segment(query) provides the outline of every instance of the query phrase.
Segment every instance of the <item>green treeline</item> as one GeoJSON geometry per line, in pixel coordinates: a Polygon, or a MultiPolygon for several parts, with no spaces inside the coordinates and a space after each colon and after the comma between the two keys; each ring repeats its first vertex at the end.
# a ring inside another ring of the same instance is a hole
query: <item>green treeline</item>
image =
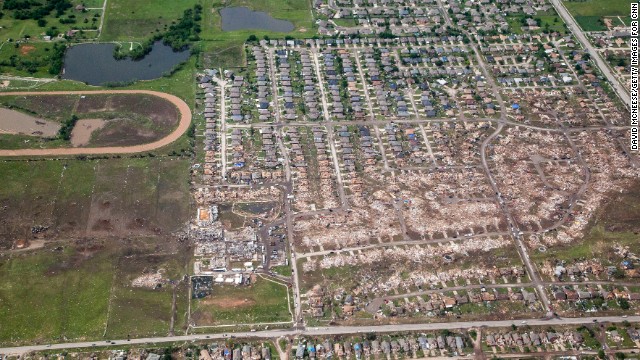
{"type": "Polygon", "coordinates": [[[14,18],[19,20],[32,19],[37,20],[42,19],[47,16],[53,11],[55,10],[55,16],[59,17],[63,15],[67,9],[71,8],[73,4],[68,0],[47,0],[43,3],[33,0],[5,0],[3,4],[3,10],[12,10],[14,18]]]}
{"type": "Polygon", "coordinates": [[[58,136],[62,139],[66,141],[70,140],[72,131],[78,120],[78,118],[76,115],[72,115],[69,119],[64,122],[58,132],[58,136]]]}
{"type": "Polygon", "coordinates": [[[174,24],[170,26],[166,32],[155,35],[143,42],[141,47],[137,47],[130,51],[121,51],[121,47],[114,50],[114,58],[119,59],[130,58],[134,60],[140,59],[147,55],[152,50],[153,44],[157,41],[161,41],[165,44],[172,47],[175,51],[184,50],[192,43],[199,40],[199,34],[201,31],[200,22],[202,18],[202,6],[198,4],[191,9],[185,10],[182,17],[174,24]]]}

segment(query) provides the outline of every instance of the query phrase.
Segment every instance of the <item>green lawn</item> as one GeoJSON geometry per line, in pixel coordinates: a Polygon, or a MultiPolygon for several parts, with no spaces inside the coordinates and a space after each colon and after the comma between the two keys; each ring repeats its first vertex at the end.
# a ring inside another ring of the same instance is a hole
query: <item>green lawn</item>
{"type": "Polygon", "coordinates": [[[106,321],[109,291],[113,274],[109,258],[106,253],[96,255],[80,253],[69,248],[61,252],[45,251],[0,261],[0,342],[7,344],[28,341],[32,343],[44,343],[47,339],[62,340],[96,338],[102,335],[106,321]]]}
{"type": "MultiPolygon", "coordinates": [[[[566,29],[562,20],[558,15],[555,14],[551,15],[537,15],[532,18],[536,19],[540,19],[541,22],[539,30],[535,31],[535,33],[541,33],[545,30],[552,32],[566,33],[566,29]]],[[[523,34],[521,19],[526,16],[511,16],[507,17],[507,21],[510,27],[512,32],[516,34],[523,34]]]]}
{"type": "Polygon", "coordinates": [[[248,287],[244,286],[236,287],[232,285],[215,286],[212,295],[204,299],[192,300],[192,319],[199,325],[214,325],[270,322],[291,321],[291,316],[288,309],[287,296],[287,287],[258,277],[257,282],[248,287]]]}
{"type": "Polygon", "coordinates": [[[607,29],[601,21],[603,16],[629,16],[631,0],[587,0],[585,1],[564,1],[564,5],[574,17],[584,31],[603,31],[607,29]]]}
{"type": "Polygon", "coordinates": [[[61,139],[46,139],[35,136],[14,134],[0,134],[0,149],[10,149],[8,150],[31,148],[49,148],[68,147],[69,143],[61,139]]]}
{"type": "Polygon", "coordinates": [[[14,43],[5,43],[0,49],[0,73],[9,72],[14,75],[32,77],[52,77],[49,73],[50,61],[52,57],[53,44],[49,42],[30,42],[17,45],[14,43]]]}
{"type": "Polygon", "coordinates": [[[353,18],[349,18],[347,19],[333,19],[334,23],[339,26],[348,27],[354,27],[358,25],[357,21],[353,18]]]}
{"type": "Polygon", "coordinates": [[[288,266],[283,265],[279,266],[271,267],[271,269],[273,272],[283,276],[291,276],[292,274],[292,270],[291,266],[288,266]]]}
{"type": "Polygon", "coordinates": [[[584,31],[603,31],[608,30],[602,21],[602,17],[598,16],[576,16],[575,18],[577,22],[584,31]]]}
{"type": "Polygon", "coordinates": [[[615,16],[619,15],[624,16],[628,16],[630,12],[630,4],[634,1],[628,0],[587,0],[585,1],[564,1],[565,7],[570,11],[573,16],[615,16]]]}

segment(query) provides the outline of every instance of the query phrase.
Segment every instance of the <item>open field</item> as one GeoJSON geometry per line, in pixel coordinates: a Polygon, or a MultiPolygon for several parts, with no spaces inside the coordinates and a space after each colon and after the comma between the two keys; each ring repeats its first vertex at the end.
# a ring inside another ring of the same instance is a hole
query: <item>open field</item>
{"type": "Polygon", "coordinates": [[[177,331],[181,331],[184,324],[184,315],[188,299],[188,288],[184,283],[180,283],[184,274],[185,265],[188,261],[187,252],[181,250],[176,254],[167,255],[143,254],[137,254],[118,259],[117,273],[114,278],[112,300],[106,336],[112,338],[121,338],[129,336],[138,337],[147,334],[160,335],[166,335],[169,331],[172,314],[172,299],[174,291],[176,292],[176,299],[179,304],[175,327],[177,331]],[[156,288],[132,286],[132,281],[143,274],[153,274],[161,273],[164,281],[156,288]]]}
{"type": "Polygon", "coordinates": [[[570,11],[573,16],[616,16],[614,15],[629,16],[631,0],[587,0],[585,1],[564,1],[565,7],[570,11]]]}
{"type": "MultiPolygon", "coordinates": [[[[155,289],[132,287],[131,280],[143,274],[163,269],[166,282],[182,279],[185,256],[174,256],[173,260],[166,256],[144,255],[130,255],[134,253],[147,252],[158,246],[158,239],[136,238],[136,243],[112,239],[104,241],[78,241],[55,248],[51,246],[33,253],[26,253],[0,261],[0,298],[3,305],[0,311],[0,343],[13,344],[28,342],[41,343],[65,339],[101,339],[106,330],[106,336],[113,337],[164,335],[168,333],[172,310],[173,286],[167,283],[163,287],[155,289]]],[[[184,312],[187,288],[180,285],[177,289],[182,305],[179,310],[184,312]]],[[[176,328],[182,327],[183,319],[177,317],[176,328]]]]}
{"type": "Polygon", "coordinates": [[[191,317],[197,326],[253,323],[291,321],[291,316],[288,311],[287,296],[287,287],[264,279],[258,278],[256,282],[248,287],[236,287],[228,285],[214,287],[213,294],[205,298],[197,300],[192,300],[192,312],[191,317]]]}
{"type": "Polygon", "coordinates": [[[29,162],[0,162],[0,176],[3,180],[3,186],[0,190],[0,204],[3,208],[0,226],[0,248],[9,249],[17,239],[33,240],[37,237],[49,240],[93,236],[161,235],[170,233],[180,228],[188,218],[189,205],[187,178],[189,164],[187,160],[153,158],[155,159],[117,159],[86,161],[77,160],[29,162]],[[33,235],[31,226],[46,226],[47,230],[33,235]]]}
{"type": "Polygon", "coordinates": [[[176,310],[174,329],[183,328],[187,301],[187,287],[176,282],[183,278],[188,256],[172,234],[187,222],[190,207],[187,180],[189,162],[185,160],[152,158],[142,159],[73,160],[28,162],[14,161],[0,163],[0,175],[4,184],[0,192],[1,221],[0,226],[0,246],[7,250],[17,243],[44,242],[44,249],[31,252],[9,252],[0,262],[0,342],[10,343],[59,340],[63,335],[70,339],[96,339],[101,337],[107,325],[107,335],[117,337],[168,334],[172,313],[173,286],[176,286],[176,310]],[[131,286],[134,278],[161,270],[166,283],[155,289],[131,286]]]}
{"type": "Polygon", "coordinates": [[[631,0],[588,0],[586,1],[564,1],[565,6],[576,20],[584,31],[602,31],[606,29],[602,21],[603,16],[629,16],[631,0]]]}
{"type": "Polygon", "coordinates": [[[0,300],[3,304],[0,308],[0,343],[15,343],[28,340],[44,343],[47,339],[58,340],[65,338],[87,339],[101,336],[106,321],[109,292],[113,271],[108,253],[74,246],[70,246],[58,251],[44,250],[40,252],[4,259],[0,263],[0,300]]]}
{"type": "Polygon", "coordinates": [[[184,10],[191,8],[196,4],[203,4],[202,0],[193,0],[174,2],[140,1],[133,2],[124,0],[112,0],[108,2],[103,31],[100,37],[100,41],[127,41],[144,40],[160,32],[164,32],[172,22],[176,20],[182,16],[184,10]]]}

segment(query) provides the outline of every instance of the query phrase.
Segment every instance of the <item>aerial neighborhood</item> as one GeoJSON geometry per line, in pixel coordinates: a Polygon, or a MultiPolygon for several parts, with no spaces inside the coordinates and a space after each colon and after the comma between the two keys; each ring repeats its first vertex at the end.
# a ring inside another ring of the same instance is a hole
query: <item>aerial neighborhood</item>
{"type": "Polygon", "coordinates": [[[0,215],[0,360],[58,358],[249,360],[465,358],[625,359],[640,350],[640,161],[634,145],[633,95],[637,96],[632,57],[638,53],[629,0],[227,0],[189,0],[183,5],[64,0],[30,1],[0,1],[0,54],[0,215]],[[94,62],[97,71],[80,71],[94,62]]]}

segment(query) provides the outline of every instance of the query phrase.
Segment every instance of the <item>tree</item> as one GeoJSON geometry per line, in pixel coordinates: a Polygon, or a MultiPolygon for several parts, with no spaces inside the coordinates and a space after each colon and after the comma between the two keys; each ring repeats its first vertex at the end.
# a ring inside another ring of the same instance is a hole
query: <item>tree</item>
{"type": "Polygon", "coordinates": [[[255,34],[252,34],[247,38],[247,42],[256,42],[258,39],[255,34]]]}
{"type": "Polygon", "coordinates": [[[624,310],[628,310],[630,307],[628,300],[623,298],[620,298],[618,301],[619,306],[624,310]]]}
{"type": "Polygon", "coordinates": [[[621,360],[625,359],[626,357],[625,353],[620,352],[616,352],[615,354],[615,358],[621,360]]]}
{"type": "Polygon", "coordinates": [[[37,25],[40,27],[45,27],[47,23],[48,22],[44,19],[38,19],[37,21],[37,25]]]}
{"type": "Polygon", "coordinates": [[[604,350],[602,349],[601,348],[598,352],[598,357],[601,359],[605,359],[606,355],[604,350]]]}

